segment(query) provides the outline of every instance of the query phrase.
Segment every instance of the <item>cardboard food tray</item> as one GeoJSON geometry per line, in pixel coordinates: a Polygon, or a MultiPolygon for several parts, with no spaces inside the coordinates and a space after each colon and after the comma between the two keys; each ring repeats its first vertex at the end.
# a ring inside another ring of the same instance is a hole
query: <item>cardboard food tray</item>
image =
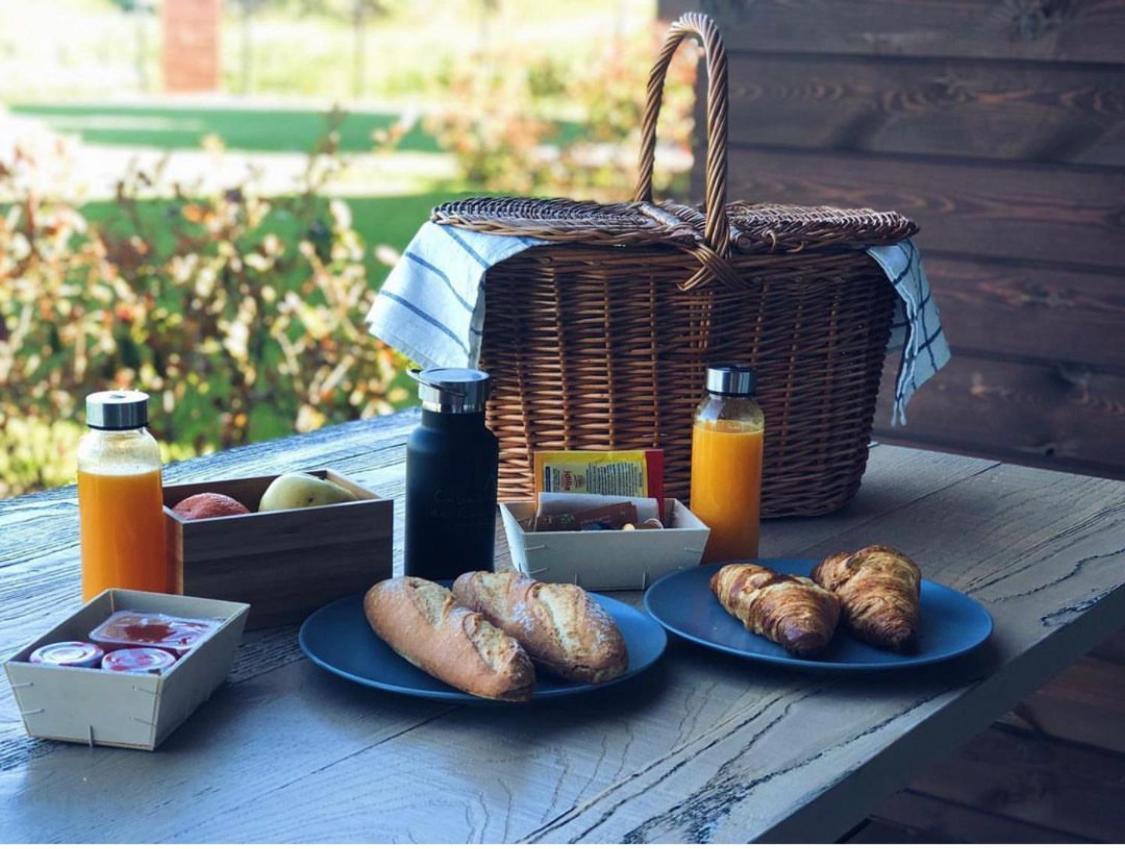
{"type": "Polygon", "coordinates": [[[74,614],[10,658],[4,665],[28,735],[42,738],[153,751],[176,728],[225,680],[240,642],[249,608],[246,604],[156,593],[111,589],[99,594],[74,614]],[[216,631],[177,661],[167,672],[159,675],[131,674],[86,668],[62,667],[28,662],[32,652],[44,644],[73,640],[88,641],[88,633],[117,610],[159,613],[188,618],[209,618],[223,621],[216,631]]]}
{"type": "Polygon", "coordinates": [[[619,591],[644,589],[655,580],[671,572],[699,565],[709,533],[708,527],[677,499],[664,499],[665,528],[660,530],[602,531],[527,531],[523,525],[535,516],[536,504],[533,500],[500,503],[500,510],[514,567],[540,581],[575,583],[589,590],[619,591]]]}

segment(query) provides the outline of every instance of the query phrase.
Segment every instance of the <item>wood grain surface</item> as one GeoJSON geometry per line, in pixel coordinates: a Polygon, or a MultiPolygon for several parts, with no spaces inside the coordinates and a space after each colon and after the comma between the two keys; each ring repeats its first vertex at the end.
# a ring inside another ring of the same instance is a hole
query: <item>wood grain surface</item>
{"type": "Polygon", "coordinates": [[[879,805],[870,816],[875,828],[861,830],[848,842],[969,843],[1075,843],[1092,842],[1092,838],[1051,827],[1036,825],[996,812],[954,802],[944,797],[937,797],[911,789],[893,795],[879,805]]]}
{"type": "Polygon", "coordinates": [[[660,0],[661,17],[670,20],[687,10],[700,9],[716,16],[722,24],[729,51],[781,52],[899,57],[947,58],[951,57],[1054,62],[1125,64],[1120,45],[1125,37],[1125,2],[1121,0],[886,0],[660,0]]]}
{"type": "MultiPolygon", "coordinates": [[[[1125,404],[1120,377],[1125,376],[1121,271],[1125,255],[1125,121],[1125,0],[660,0],[661,18],[671,19],[689,8],[700,8],[716,17],[730,55],[730,199],[897,209],[919,222],[921,247],[957,362],[963,356],[1020,363],[1016,367],[990,366],[987,371],[1004,373],[1004,391],[1016,398],[1041,397],[1052,385],[1051,370],[1084,375],[1099,385],[1091,418],[1113,417],[1125,404]]],[[[1057,434],[1058,419],[1077,413],[1070,402],[1052,408],[1050,425],[1031,419],[985,433],[974,415],[975,397],[925,386],[914,404],[940,410],[940,437],[897,432],[898,441],[1118,476],[1125,465],[1125,442],[1057,434]],[[1038,443],[1034,431],[1057,431],[1038,443]]],[[[702,138],[697,138],[692,197],[702,198],[702,138]]]]}
{"type": "Polygon", "coordinates": [[[883,153],[1125,167],[1125,67],[1104,67],[1008,64],[952,59],[942,61],[748,53],[735,55],[730,63],[731,141],[738,144],[883,153]]]}
{"type": "Polygon", "coordinates": [[[906,427],[890,427],[890,404],[897,365],[893,354],[884,372],[875,424],[875,437],[961,451],[997,454],[1014,462],[1042,464],[1079,472],[1125,477],[1125,455],[1121,451],[1121,435],[1125,430],[1125,377],[1066,361],[1024,362],[959,353],[911,400],[906,427]],[[1003,434],[1003,445],[997,445],[997,434],[1003,434]]]}
{"type": "Polygon", "coordinates": [[[940,303],[946,336],[958,353],[995,355],[1027,361],[1082,364],[1098,370],[1125,376],[1125,344],[1106,344],[1113,341],[1125,339],[1125,291],[1119,273],[1043,262],[980,258],[926,250],[924,265],[940,303]]]}
{"type": "Polygon", "coordinates": [[[918,222],[922,230],[918,237],[923,252],[937,250],[988,257],[1078,263],[1108,268],[1125,267],[1125,170],[1072,166],[1062,167],[904,156],[884,157],[867,154],[735,146],[730,151],[729,199],[894,209],[918,222]]]}
{"type": "MultiPolygon", "coordinates": [[[[770,521],[763,532],[764,555],[816,556],[877,541],[906,548],[929,576],[968,592],[987,605],[997,622],[989,648],[959,663],[897,676],[812,676],[746,664],[674,641],[663,664],[630,685],[567,703],[534,705],[529,709],[453,707],[364,690],[324,674],[302,659],[290,627],[249,633],[229,682],[154,755],[38,742],[24,738],[8,691],[0,701],[0,825],[9,840],[393,840],[480,841],[833,839],[857,824],[876,803],[1110,633],[1125,613],[1125,484],[914,450],[876,446],[859,496],[849,508],[824,519],[770,521]]],[[[78,605],[76,518],[72,488],[0,503],[0,652],[14,649],[78,605]]],[[[330,465],[379,493],[401,499],[403,444],[417,417],[412,412],[235,450],[168,468],[170,482],[330,465]]]]}
{"type": "MultiPolygon", "coordinates": [[[[1003,718],[1000,724],[1052,739],[1102,748],[1119,755],[1125,755],[1125,670],[1120,663],[1090,655],[1049,681],[1022,702],[1014,712],[1003,718]]],[[[1118,759],[1119,771],[1125,768],[1125,760],[1118,759]]]]}
{"type": "Polygon", "coordinates": [[[1125,833],[1125,811],[1119,803],[1122,786],[1121,759],[1096,750],[1072,746],[1042,747],[1035,736],[993,728],[974,738],[973,745],[939,761],[912,783],[915,790],[1032,824],[1046,825],[1099,841],[1118,842],[1125,833]]]}

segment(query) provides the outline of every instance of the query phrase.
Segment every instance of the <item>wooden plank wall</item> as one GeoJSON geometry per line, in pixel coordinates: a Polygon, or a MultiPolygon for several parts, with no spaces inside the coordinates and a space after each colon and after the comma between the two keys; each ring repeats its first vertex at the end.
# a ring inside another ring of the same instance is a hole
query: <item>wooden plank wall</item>
{"type": "MultiPolygon", "coordinates": [[[[710,12],[722,25],[731,62],[730,198],[895,208],[919,221],[919,240],[954,353],[952,364],[914,397],[906,429],[888,427],[895,359],[889,357],[875,426],[878,439],[1114,477],[1125,475],[1125,0],[660,0],[660,16],[667,21],[690,8],[710,12]]],[[[992,729],[888,799],[848,840],[862,842],[953,840],[1040,842],[1125,839],[1125,822],[1113,799],[1125,785],[1125,636],[1125,631],[1027,700],[992,729]]],[[[701,170],[696,170],[692,195],[702,198],[701,170]]]]}
{"type": "MultiPolygon", "coordinates": [[[[688,8],[704,8],[722,23],[731,62],[730,189],[731,198],[898,209],[920,223],[919,239],[955,356],[952,364],[914,398],[906,429],[888,426],[894,361],[889,361],[875,431],[880,439],[1114,477],[1125,477],[1125,115],[1125,0],[663,0],[660,13],[665,20],[688,8]]],[[[703,196],[697,173],[692,193],[703,196]]]]}

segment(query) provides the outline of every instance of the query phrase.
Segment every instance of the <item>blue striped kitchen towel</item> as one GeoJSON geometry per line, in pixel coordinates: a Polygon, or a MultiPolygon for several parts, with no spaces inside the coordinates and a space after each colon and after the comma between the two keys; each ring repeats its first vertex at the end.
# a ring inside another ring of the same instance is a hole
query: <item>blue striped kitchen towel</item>
{"type": "MultiPolygon", "coordinates": [[[[484,273],[489,267],[544,241],[529,237],[496,236],[427,222],[416,234],[382,286],[367,316],[368,328],[376,336],[425,367],[474,367],[478,364],[485,311],[484,273]]],[[[890,246],[868,248],[868,252],[883,269],[899,294],[889,349],[902,349],[891,424],[905,424],[905,409],[912,394],[949,360],[950,354],[917,249],[909,240],[890,246]]]]}

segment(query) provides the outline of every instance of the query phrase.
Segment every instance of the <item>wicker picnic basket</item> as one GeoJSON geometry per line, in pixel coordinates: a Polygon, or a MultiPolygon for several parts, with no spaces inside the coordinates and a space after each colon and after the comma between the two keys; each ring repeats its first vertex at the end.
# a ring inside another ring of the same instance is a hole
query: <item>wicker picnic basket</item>
{"type": "Polygon", "coordinates": [[[432,221],[483,232],[548,240],[488,269],[484,283],[486,306],[480,364],[494,378],[487,419],[501,446],[500,497],[523,498],[533,495],[532,453],[542,449],[664,448],[668,495],[685,499],[689,491],[693,411],[702,394],[707,363],[748,361],[754,368],[766,423],[763,516],[817,515],[843,507],[855,494],[866,464],[869,438],[895,301],[893,286],[863,248],[900,241],[916,232],[915,224],[895,212],[726,202],[728,93],[726,55],[716,24],[704,14],[687,13],[673,25],[649,79],[642,133],[639,182],[632,203],[602,204],[561,199],[479,198],[447,203],[433,210],[432,221]],[[707,68],[705,203],[701,209],[651,197],[655,134],[666,70],[679,43],[690,34],[701,37],[707,68]]]}

